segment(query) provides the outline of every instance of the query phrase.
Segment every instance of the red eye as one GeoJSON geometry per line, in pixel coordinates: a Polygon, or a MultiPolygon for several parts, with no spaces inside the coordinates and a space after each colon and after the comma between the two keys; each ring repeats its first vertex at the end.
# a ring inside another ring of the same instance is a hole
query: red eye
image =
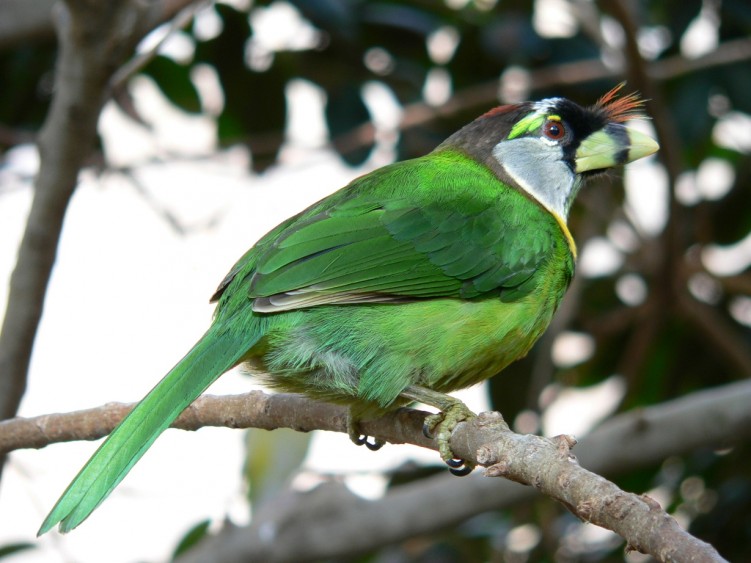
{"type": "Polygon", "coordinates": [[[546,121],[543,127],[543,134],[548,138],[556,141],[560,140],[565,136],[566,132],[565,128],[562,122],[558,121],[550,120],[546,121]]]}

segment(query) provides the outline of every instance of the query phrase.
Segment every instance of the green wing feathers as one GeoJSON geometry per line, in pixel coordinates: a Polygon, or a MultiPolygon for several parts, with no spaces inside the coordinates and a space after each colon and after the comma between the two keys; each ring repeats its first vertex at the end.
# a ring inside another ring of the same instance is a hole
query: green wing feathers
{"type": "Polygon", "coordinates": [[[550,214],[517,191],[488,176],[489,172],[457,157],[452,166],[462,180],[458,186],[440,186],[437,192],[450,194],[450,201],[437,202],[419,189],[426,175],[437,181],[433,168],[442,166],[441,161],[418,159],[403,163],[399,173],[402,181],[411,182],[408,196],[397,197],[390,193],[360,193],[372,180],[366,177],[342,192],[342,197],[327,208],[313,207],[290,224],[254,256],[255,268],[249,275],[249,296],[255,300],[254,311],[273,312],[321,305],[449,297],[469,299],[504,290],[512,290],[518,298],[522,286],[551,254],[559,228],[550,214]],[[536,222],[536,229],[529,229],[530,222],[536,222]]]}
{"type": "Polygon", "coordinates": [[[102,444],[65,491],[43,523],[39,531],[39,535],[47,532],[58,523],[60,531],[64,533],[78,527],[110,493],[125,476],[157,438],[174,420],[177,416],[223,373],[238,363],[253,342],[225,330],[215,324],[177,365],[172,369],[132,411],[102,444]]]}
{"type": "Polygon", "coordinates": [[[541,263],[550,257],[561,230],[550,214],[517,190],[500,182],[488,168],[459,153],[448,150],[374,171],[290,219],[263,237],[233,268],[213,298],[217,300],[231,284],[247,289],[242,297],[254,299],[253,310],[264,314],[334,304],[377,303],[444,297],[469,299],[499,293],[502,299],[519,298],[530,289],[528,282],[541,263]]]}

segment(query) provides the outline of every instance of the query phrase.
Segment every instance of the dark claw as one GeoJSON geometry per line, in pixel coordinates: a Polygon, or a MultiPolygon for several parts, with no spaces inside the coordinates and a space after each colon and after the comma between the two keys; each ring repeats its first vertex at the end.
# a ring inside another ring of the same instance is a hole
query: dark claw
{"type": "Polygon", "coordinates": [[[372,442],[367,441],[367,437],[365,441],[365,446],[371,451],[376,451],[380,450],[383,446],[384,442],[377,440],[375,440],[372,442]]]}
{"type": "MultiPolygon", "coordinates": [[[[470,466],[465,464],[464,460],[460,460],[463,467],[459,468],[449,467],[449,472],[453,475],[460,477],[462,477],[470,474],[474,469],[470,466]]],[[[454,461],[456,460],[451,460],[454,461]]]]}
{"type": "Polygon", "coordinates": [[[431,440],[435,438],[434,437],[428,424],[423,424],[422,428],[422,432],[425,437],[431,440]]]}
{"type": "Polygon", "coordinates": [[[465,461],[461,459],[449,459],[451,460],[446,460],[445,462],[450,468],[454,468],[455,469],[463,467],[465,465],[465,461]]]}
{"type": "Polygon", "coordinates": [[[355,439],[353,439],[353,443],[358,446],[361,446],[367,444],[368,442],[367,443],[368,436],[364,435],[366,436],[360,435],[362,436],[359,436],[355,439]]]}
{"type": "Polygon", "coordinates": [[[352,441],[359,446],[365,445],[368,449],[372,451],[376,451],[382,448],[384,444],[383,442],[376,440],[372,442],[368,441],[369,436],[365,435],[361,435],[355,440],[352,441]]]}

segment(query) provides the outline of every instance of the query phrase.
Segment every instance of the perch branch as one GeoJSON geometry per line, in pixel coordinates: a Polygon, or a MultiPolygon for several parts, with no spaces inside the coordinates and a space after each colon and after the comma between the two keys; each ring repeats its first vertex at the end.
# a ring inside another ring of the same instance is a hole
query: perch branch
{"type": "MultiPolygon", "coordinates": [[[[568,451],[574,440],[568,437],[550,439],[511,433],[497,415],[487,414],[458,426],[450,445],[458,456],[490,466],[489,475],[500,475],[528,484],[561,501],[582,519],[617,531],[632,548],[645,551],[660,559],[700,553],[706,561],[722,561],[712,548],[681,531],[652,501],[617,490],[615,486],[580,466],[568,451]],[[607,489],[607,506],[596,499],[607,489]]],[[[668,403],[618,416],[582,440],[579,448],[583,465],[601,473],[614,473],[654,463],[664,458],[704,445],[722,446],[751,437],[751,382],[744,382],[694,394],[668,403]],[[713,425],[702,423],[711,418],[713,425]]],[[[521,498],[523,488],[510,494],[506,484],[472,478],[464,480],[453,479],[430,494],[446,506],[467,505],[461,509],[425,511],[424,503],[413,503],[423,516],[412,515],[421,527],[394,526],[393,520],[377,526],[370,519],[374,512],[393,514],[393,494],[381,500],[358,505],[357,516],[348,512],[334,523],[323,519],[307,530],[284,526],[284,541],[274,540],[275,552],[283,561],[286,550],[278,550],[279,545],[305,546],[306,553],[318,559],[343,555],[338,549],[372,549],[387,542],[399,541],[408,535],[452,525],[472,515],[521,498]],[[371,532],[347,547],[331,540],[316,547],[310,543],[309,533],[328,535],[326,526],[348,527],[354,522],[371,532]],[[460,503],[451,500],[458,494],[477,501],[460,503]]],[[[268,395],[258,391],[229,397],[203,396],[181,415],[174,426],[194,430],[203,426],[256,427],[270,429],[285,427],[301,431],[317,429],[346,432],[346,409],[291,395],[268,395]]],[[[85,411],[0,422],[0,453],[23,447],[41,448],[52,442],[99,438],[107,434],[128,412],[132,405],[111,404],[85,411]]],[[[363,432],[394,443],[410,443],[435,449],[435,444],[422,435],[423,412],[403,408],[381,419],[363,423],[363,432]]],[[[259,550],[270,549],[268,544],[252,542],[244,547],[247,557],[259,557],[259,550]]]]}

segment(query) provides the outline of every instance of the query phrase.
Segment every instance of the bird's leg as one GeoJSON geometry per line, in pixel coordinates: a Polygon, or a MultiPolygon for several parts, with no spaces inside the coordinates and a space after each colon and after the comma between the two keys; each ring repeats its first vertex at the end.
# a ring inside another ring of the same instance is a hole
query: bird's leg
{"type": "Polygon", "coordinates": [[[406,398],[437,408],[440,412],[426,417],[423,428],[423,433],[428,437],[435,436],[441,457],[448,466],[451,473],[458,476],[468,475],[474,468],[473,464],[461,459],[457,459],[451,451],[449,443],[451,435],[458,423],[473,418],[477,416],[461,401],[448,395],[417,385],[410,385],[400,394],[406,398]]]}
{"type": "Polygon", "coordinates": [[[351,408],[347,420],[347,428],[349,437],[354,444],[360,446],[365,445],[370,451],[378,451],[385,443],[384,441],[374,438],[372,442],[368,440],[368,436],[360,432],[358,417],[353,413],[351,408]]]}

